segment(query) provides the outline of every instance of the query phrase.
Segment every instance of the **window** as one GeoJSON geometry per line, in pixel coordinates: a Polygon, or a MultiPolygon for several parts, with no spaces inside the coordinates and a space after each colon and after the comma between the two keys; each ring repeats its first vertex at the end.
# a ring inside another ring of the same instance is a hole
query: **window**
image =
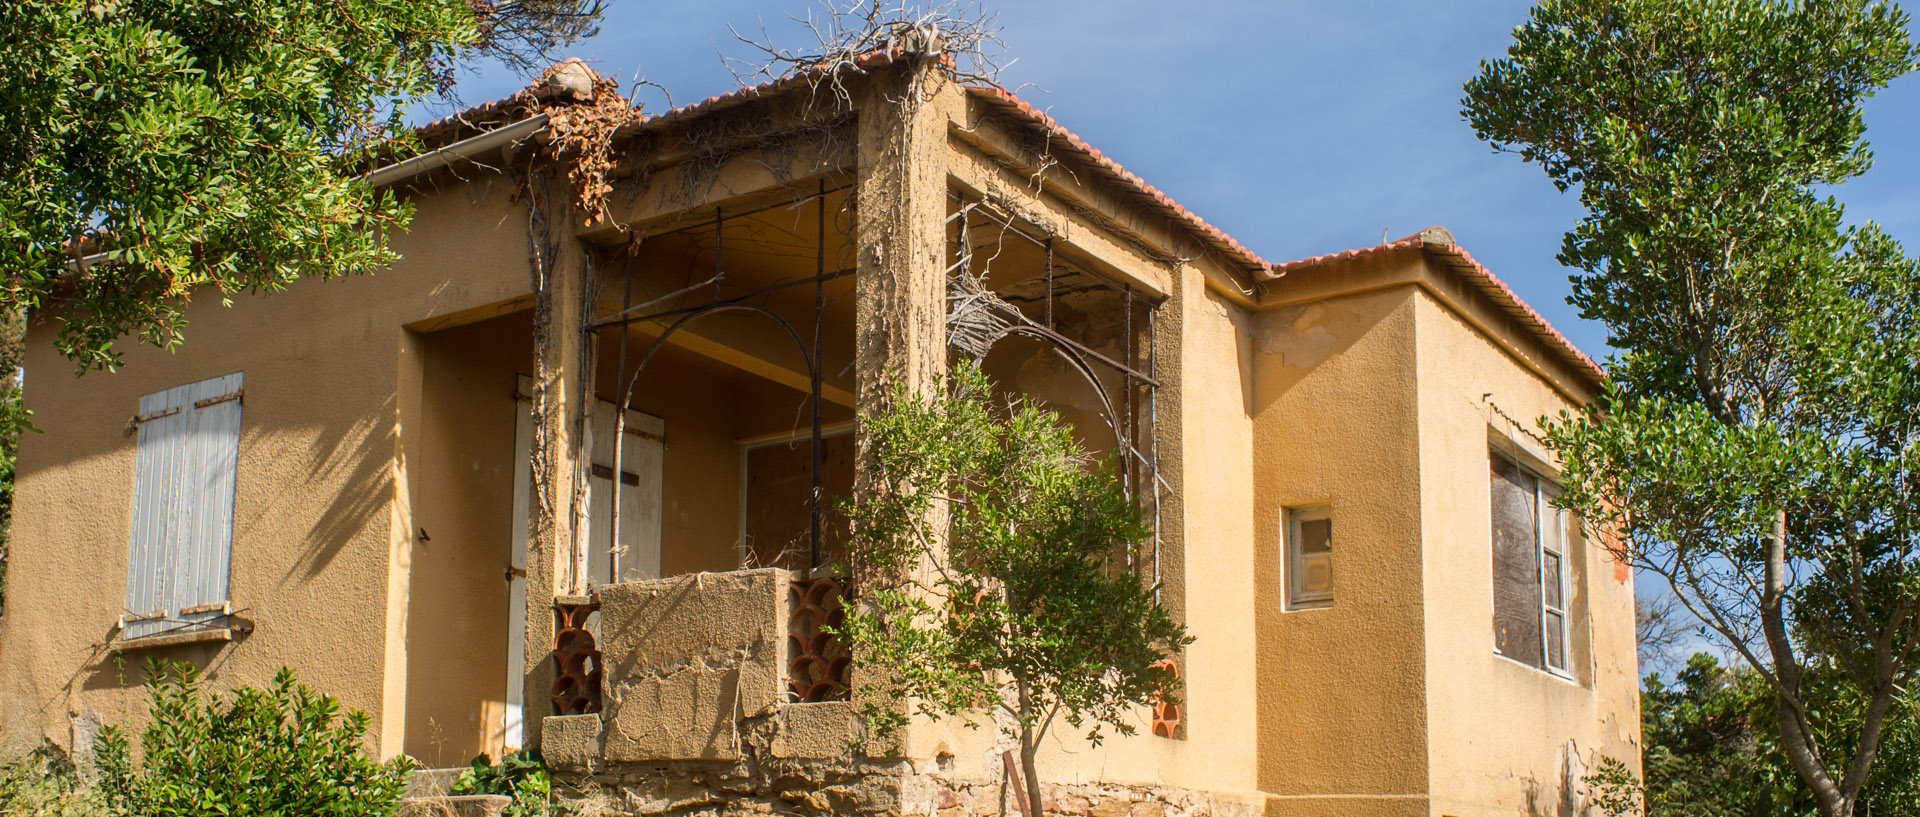
{"type": "MultiPolygon", "coordinates": [[[[742,564],[755,567],[780,567],[796,571],[807,570],[812,553],[813,455],[809,433],[748,442],[742,445],[742,564]]],[[[823,523],[820,553],[822,567],[845,562],[843,542],[848,534],[845,521],[833,508],[837,498],[852,495],[856,454],[851,423],[822,429],[820,503],[823,523]]]]}
{"type": "Polygon", "coordinates": [[[1330,504],[1285,509],[1286,588],[1288,609],[1306,609],[1331,606],[1333,599],[1332,573],[1333,545],[1330,504]]]}
{"type": "Polygon", "coordinates": [[[1533,666],[1565,674],[1569,665],[1569,604],[1568,511],[1552,505],[1560,490],[1503,453],[1491,453],[1491,504],[1495,650],[1503,656],[1533,666]]]}
{"type": "Polygon", "coordinates": [[[123,637],[128,639],[212,629],[227,613],[229,569],[243,374],[236,373],[144,396],[133,423],[138,429],[123,637]]]}

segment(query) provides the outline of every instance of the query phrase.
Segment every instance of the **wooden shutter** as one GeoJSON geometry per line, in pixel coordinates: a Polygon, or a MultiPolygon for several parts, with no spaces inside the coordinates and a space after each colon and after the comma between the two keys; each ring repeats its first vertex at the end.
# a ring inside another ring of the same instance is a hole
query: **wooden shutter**
{"type": "Polygon", "coordinates": [[[241,408],[242,373],[236,373],[142,397],[140,402],[130,537],[125,638],[196,629],[222,616],[228,596],[233,507],[241,408]]]}
{"type": "Polygon", "coordinates": [[[1536,507],[1539,481],[1510,460],[1497,455],[1491,457],[1491,480],[1492,565],[1495,649],[1505,656],[1536,667],[1542,666],[1542,606],[1536,507]]]}
{"type": "Polygon", "coordinates": [[[597,400],[590,435],[589,523],[583,533],[588,541],[588,574],[593,585],[658,578],[660,570],[664,477],[664,419],[630,409],[625,419],[625,438],[621,443],[619,553],[612,552],[612,465],[615,429],[615,406],[611,401],[597,400]]]}

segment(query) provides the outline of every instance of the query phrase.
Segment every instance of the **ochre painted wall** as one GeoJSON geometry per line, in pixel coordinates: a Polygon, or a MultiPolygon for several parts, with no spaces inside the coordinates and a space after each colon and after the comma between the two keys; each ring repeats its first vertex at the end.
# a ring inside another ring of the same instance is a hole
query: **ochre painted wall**
{"type": "Polygon", "coordinates": [[[432,768],[463,765],[482,750],[498,751],[486,738],[501,718],[505,699],[508,587],[505,570],[511,560],[516,416],[528,406],[516,400],[518,374],[531,369],[531,312],[521,312],[418,336],[423,379],[420,436],[408,469],[415,542],[412,551],[406,646],[408,707],[404,751],[432,768]]]}
{"type": "Polygon", "coordinates": [[[1401,287],[1265,310],[1256,318],[1252,511],[1258,630],[1260,789],[1269,793],[1268,815],[1353,814],[1426,814],[1427,777],[1420,508],[1413,290],[1401,287]],[[1280,547],[1283,508],[1331,502],[1333,538],[1333,602],[1326,608],[1285,610],[1280,547]]]}
{"type": "MultiPolygon", "coordinates": [[[[1398,253],[1288,276],[1256,296],[1218,291],[1233,275],[1210,256],[1179,263],[1130,257],[1112,228],[1073,220],[1073,208],[1032,196],[1033,212],[1065,220],[1060,249],[1113,260],[1116,279],[1165,283],[1154,325],[1158,462],[1171,489],[1161,515],[1163,596],[1199,640],[1184,654],[1184,739],[1133,735],[1092,749],[1070,727],[1057,730],[1040,762],[1050,780],[1154,782],[1241,798],[1277,815],[1512,814],[1557,794],[1564,770],[1606,754],[1628,757],[1636,740],[1631,590],[1594,546],[1583,551],[1584,662],[1573,683],[1492,656],[1486,482],[1488,435],[1503,432],[1492,405],[1524,423],[1573,404],[1501,347],[1531,340],[1481,334],[1458,311],[1480,309],[1421,255],[1398,253]],[[1335,534],[1334,604],[1325,610],[1282,610],[1281,508],[1331,501],[1335,534]]],[[[66,744],[76,715],[139,727],[138,672],[102,651],[123,599],[134,442],[123,431],[140,395],[234,371],[246,372],[231,597],[259,629],[235,644],[157,651],[205,666],[215,687],[265,683],[282,663],[374,719],[370,742],[384,756],[407,750],[434,765],[461,763],[484,743],[504,672],[505,565],[512,538],[513,381],[530,366],[524,211],[507,199],[508,185],[448,185],[421,199],[414,231],[395,240],[406,259],[387,272],[335,282],[300,282],[281,295],[222,309],[210,297],[192,309],[188,345],[174,354],[130,348],[124,370],[75,380],[49,349],[50,327],[35,327],[29,342],[27,398],[44,433],[22,441],[7,617],[0,625],[0,734],[16,748],[47,738],[66,744]]],[[[648,368],[633,405],[667,420],[663,575],[738,567],[739,440],[806,427],[804,396],[673,346],[648,368]]],[[[912,755],[954,754],[961,777],[997,775],[992,733],[943,726],[914,731],[912,755]]],[[[934,106],[980,150],[1000,139],[947,91],[934,106]]],[[[615,358],[604,345],[598,358],[602,396],[611,397],[615,358]]],[[[983,173],[958,150],[947,156],[952,180],[983,173]]],[[[938,349],[868,349],[869,362],[897,351],[933,360],[938,349]]],[[[858,337],[878,346],[889,338],[870,325],[858,337]]],[[[1030,196],[1016,183],[997,193],[1030,196]]]]}
{"type": "Polygon", "coordinates": [[[1424,292],[1415,302],[1419,360],[1420,492],[1425,550],[1429,755],[1434,812],[1463,817],[1562,812],[1563,799],[1585,790],[1579,779],[1605,755],[1639,766],[1639,725],[1631,575],[1592,540],[1571,545],[1570,679],[1497,656],[1493,651],[1489,446],[1512,449],[1551,468],[1553,459],[1536,440],[1538,418],[1574,408],[1567,398],[1522,368],[1452,311],[1424,292]]]}
{"type": "Polygon", "coordinates": [[[413,431],[401,421],[419,392],[419,367],[405,325],[505,301],[526,294],[524,215],[500,186],[420,197],[412,231],[393,240],[404,259],[387,271],[335,281],[301,281],[274,297],[237,296],[231,310],[205,292],[189,310],[188,342],[174,353],[126,344],[123,369],[76,378],[50,347],[54,327],[36,323],[28,337],[26,401],[43,433],[26,435],[21,446],[5,621],[0,623],[0,722],[6,744],[17,748],[48,739],[68,745],[75,717],[90,712],[137,730],[143,721],[140,662],[149,657],[189,661],[203,668],[214,688],[267,683],[282,664],[293,666],[304,681],[373,716],[370,743],[385,755],[400,752],[406,693],[404,634],[410,530],[393,498],[413,431]],[[124,602],[135,444],[125,431],[141,395],[235,371],[246,373],[235,505],[230,593],[234,606],[258,628],[238,643],[132,652],[119,661],[104,649],[124,602]]]}

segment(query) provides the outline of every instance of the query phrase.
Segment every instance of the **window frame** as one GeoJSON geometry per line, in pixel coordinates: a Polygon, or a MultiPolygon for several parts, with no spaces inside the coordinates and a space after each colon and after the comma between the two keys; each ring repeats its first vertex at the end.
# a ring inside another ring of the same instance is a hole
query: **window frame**
{"type": "MultiPolygon", "coordinates": [[[[1553,504],[1552,499],[1564,491],[1550,471],[1537,465],[1522,454],[1489,447],[1489,457],[1507,461],[1518,471],[1534,478],[1534,487],[1531,499],[1532,534],[1538,604],[1540,666],[1500,651],[1497,638],[1493,647],[1494,654],[1514,663],[1569,681],[1573,680],[1572,583],[1573,562],[1570,543],[1571,513],[1553,504]],[[1547,560],[1549,554],[1558,557],[1557,594],[1549,595],[1547,560]],[[1553,663],[1551,622],[1557,614],[1559,621],[1557,631],[1561,648],[1559,666],[1553,663]],[[1545,534],[1545,520],[1551,520],[1556,532],[1551,549],[1545,534]],[[1559,606],[1552,605],[1552,595],[1558,595],[1559,606]]],[[[1496,577],[1490,570],[1490,586],[1497,599],[1499,591],[1496,577]]],[[[1492,506],[1492,471],[1489,467],[1489,510],[1492,506]]],[[[1495,537],[1490,529],[1488,541],[1491,549],[1495,537]]]]}
{"type": "Polygon", "coordinates": [[[1336,595],[1332,586],[1331,573],[1334,556],[1332,548],[1332,503],[1328,501],[1283,507],[1281,511],[1283,609],[1290,611],[1330,608],[1334,604],[1336,595]],[[1300,548],[1304,538],[1301,533],[1301,523],[1322,520],[1329,522],[1329,552],[1323,555],[1329,566],[1329,587],[1323,591],[1310,591],[1302,586],[1306,556],[1300,548]]]}

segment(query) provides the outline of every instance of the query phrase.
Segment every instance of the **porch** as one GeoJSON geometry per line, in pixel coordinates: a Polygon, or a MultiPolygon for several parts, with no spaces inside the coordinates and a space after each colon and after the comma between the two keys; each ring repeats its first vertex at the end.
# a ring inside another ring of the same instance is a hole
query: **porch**
{"type": "MultiPolygon", "coordinates": [[[[861,327],[852,188],[826,177],[775,200],[745,200],[681,216],[635,238],[591,247],[581,391],[593,395],[580,438],[581,497],[572,517],[576,545],[556,566],[552,641],[536,651],[526,649],[530,518],[541,495],[535,470],[540,430],[533,405],[536,313],[518,304],[493,317],[419,335],[422,381],[420,456],[407,467],[417,530],[409,610],[408,751],[432,765],[458,764],[480,750],[497,754],[534,742],[541,717],[594,714],[624,757],[705,758],[744,722],[802,704],[845,702],[852,671],[848,654],[821,629],[835,619],[848,584],[838,503],[854,493],[856,397],[882,379],[860,363],[860,339],[904,342],[886,331],[861,327]],[[551,673],[532,694],[524,691],[537,670],[551,673]],[[455,667],[484,680],[478,682],[453,678],[455,667]]],[[[1003,398],[1024,395],[1060,412],[1095,456],[1119,455],[1122,478],[1157,513],[1152,357],[1154,302],[1029,223],[956,193],[947,207],[947,359],[976,358],[1003,398]]],[[[817,726],[829,707],[802,711],[817,726]]]]}

